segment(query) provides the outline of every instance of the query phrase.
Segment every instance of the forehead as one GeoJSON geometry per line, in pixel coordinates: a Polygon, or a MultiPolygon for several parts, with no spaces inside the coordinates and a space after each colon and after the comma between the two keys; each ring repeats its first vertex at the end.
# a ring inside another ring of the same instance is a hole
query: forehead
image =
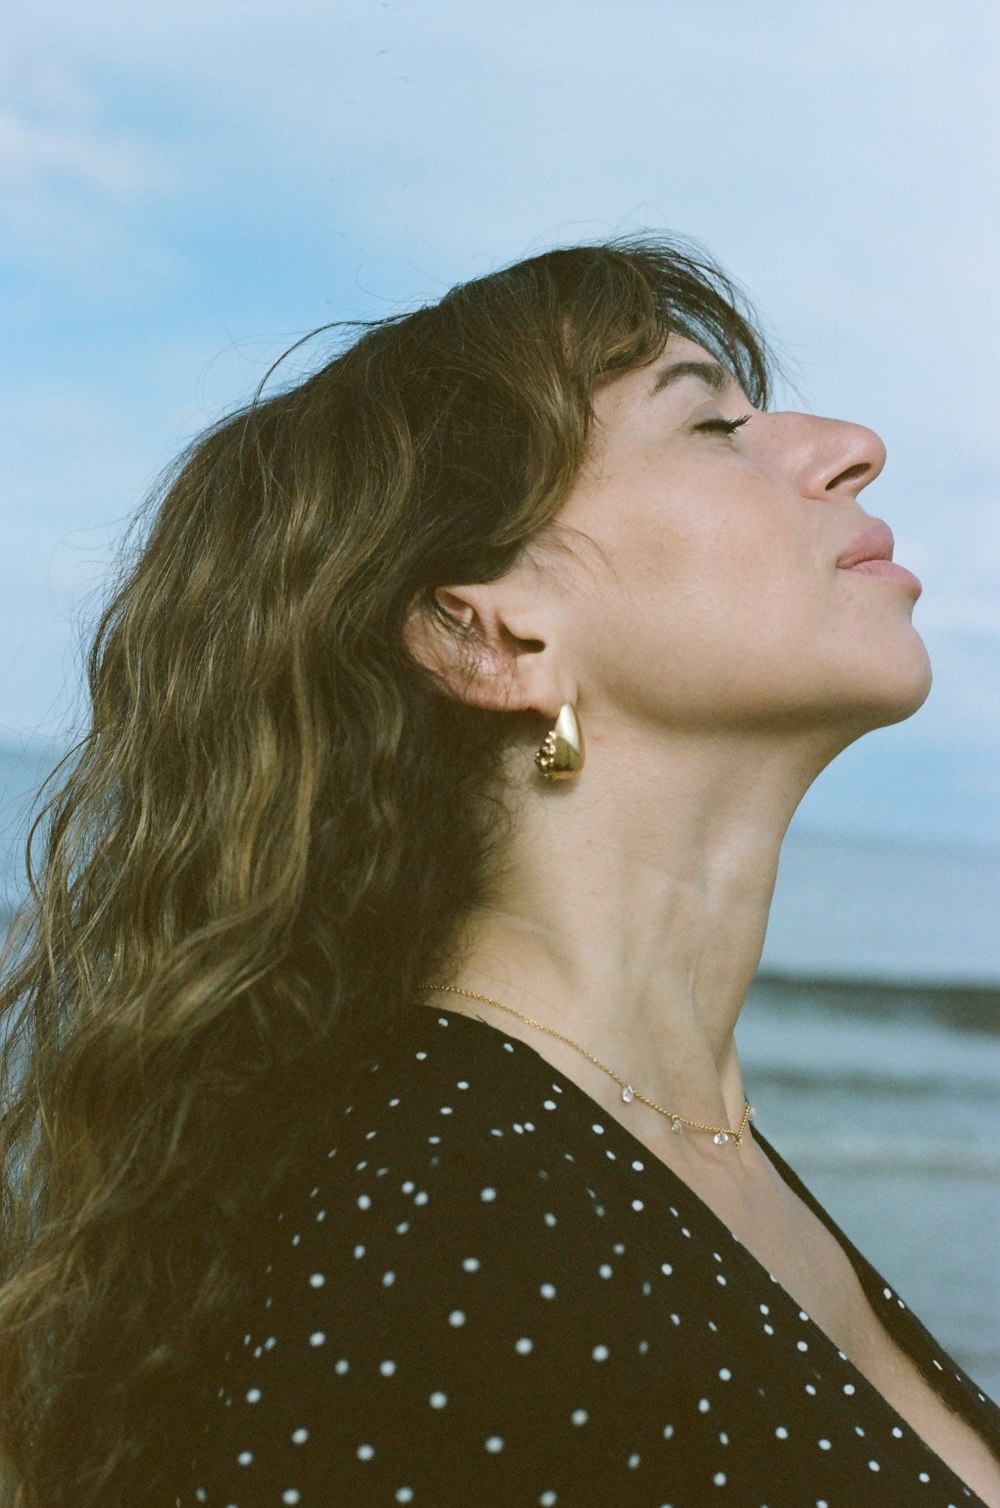
{"type": "Polygon", "coordinates": [[[607,382],[594,397],[594,413],[599,423],[606,425],[631,411],[642,410],[653,400],[664,404],[675,403],[690,397],[690,384],[699,383],[706,397],[710,391],[720,394],[738,386],[732,375],[709,350],[689,337],[672,333],[659,356],[649,364],[618,376],[607,382]]]}

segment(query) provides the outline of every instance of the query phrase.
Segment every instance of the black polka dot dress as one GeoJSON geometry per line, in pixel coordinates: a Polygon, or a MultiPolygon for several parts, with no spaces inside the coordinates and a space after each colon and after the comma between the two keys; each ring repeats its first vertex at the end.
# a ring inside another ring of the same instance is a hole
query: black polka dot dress
{"type": "MultiPolygon", "coordinates": [[[[479,1020],[417,1004],[377,1055],[331,1095],[319,1152],[279,1200],[280,1210],[260,1232],[258,1289],[207,1396],[192,1467],[179,1476],[175,1508],[395,1508],[810,1508],[955,1508],[980,1502],[683,1181],[530,1047],[479,1020]]],[[[989,1440],[1000,1439],[1000,1413],[855,1249],[755,1128],[776,1169],[843,1244],[878,1315],[938,1393],[989,1440]]]]}

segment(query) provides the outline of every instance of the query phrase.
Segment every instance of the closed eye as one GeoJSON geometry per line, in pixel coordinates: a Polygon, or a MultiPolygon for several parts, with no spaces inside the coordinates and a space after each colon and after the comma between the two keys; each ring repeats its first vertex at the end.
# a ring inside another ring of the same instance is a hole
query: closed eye
{"type": "Polygon", "coordinates": [[[732,436],[738,429],[749,421],[752,415],[747,414],[733,420],[729,420],[719,417],[709,419],[701,422],[694,426],[695,432],[719,433],[732,436]]]}

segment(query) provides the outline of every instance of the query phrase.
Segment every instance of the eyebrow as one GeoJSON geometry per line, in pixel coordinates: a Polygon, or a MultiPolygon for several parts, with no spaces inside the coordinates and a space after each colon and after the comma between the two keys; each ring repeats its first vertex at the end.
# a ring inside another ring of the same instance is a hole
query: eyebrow
{"type": "Polygon", "coordinates": [[[734,380],[729,372],[717,363],[690,360],[677,362],[660,369],[650,392],[650,398],[654,397],[671,384],[686,377],[694,377],[703,382],[715,392],[721,394],[727,391],[733,384],[734,380]]]}

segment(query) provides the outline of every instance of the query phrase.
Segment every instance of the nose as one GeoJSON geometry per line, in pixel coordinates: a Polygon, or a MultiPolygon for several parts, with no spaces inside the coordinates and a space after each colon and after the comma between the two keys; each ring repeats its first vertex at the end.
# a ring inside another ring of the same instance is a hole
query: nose
{"type": "Polygon", "coordinates": [[[811,431],[810,442],[804,455],[798,481],[803,495],[819,499],[853,498],[882,472],[886,458],[886,449],[880,437],[868,427],[844,421],[808,416],[811,431]]]}

